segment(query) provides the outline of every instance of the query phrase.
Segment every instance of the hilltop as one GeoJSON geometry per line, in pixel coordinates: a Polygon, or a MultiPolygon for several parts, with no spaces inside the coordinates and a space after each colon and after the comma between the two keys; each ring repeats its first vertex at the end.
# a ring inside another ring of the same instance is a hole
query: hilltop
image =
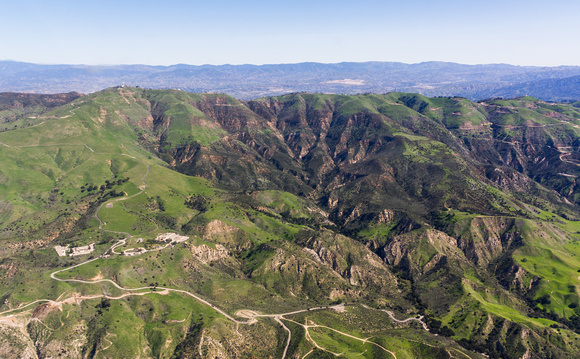
{"type": "Polygon", "coordinates": [[[86,96],[74,94],[56,106],[39,107],[40,97],[5,118],[5,131],[0,134],[0,318],[0,356],[63,357],[129,356],[158,357],[318,357],[337,352],[349,357],[483,357],[569,357],[580,351],[579,286],[580,192],[578,185],[580,108],[574,104],[553,104],[531,97],[474,101],[459,97],[430,98],[416,93],[345,95],[298,93],[243,101],[227,95],[115,86],[86,96]],[[54,246],[86,247],[94,243],[94,252],[73,257],[59,256],[54,246]],[[165,233],[179,233],[180,243],[159,242],[165,233]]]}

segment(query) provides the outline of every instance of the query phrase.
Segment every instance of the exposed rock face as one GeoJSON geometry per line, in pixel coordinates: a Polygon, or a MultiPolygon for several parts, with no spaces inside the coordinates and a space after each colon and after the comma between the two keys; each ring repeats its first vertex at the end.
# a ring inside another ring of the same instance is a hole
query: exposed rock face
{"type": "Polygon", "coordinates": [[[386,293],[391,291],[396,284],[397,280],[377,255],[366,248],[358,246],[349,238],[342,236],[330,236],[327,234],[316,238],[312,238],[306,241],[304,250],[317,260],[333,270],[336,273],[346,280],[353,286],[357,286],[364,288],[375,286],[386,293]]]}
{"type": "Polygon", "coordinates": [[[458,245],[469,259],[483,266],[488,264],[492,259],[510,248],[514,249],[522,245],[522,239],[517,228],[517,223],[513,218],[491,217],[479,217],[473,219],[469,225],[469,230],[464,235],[460,235],[458,241],[458,245]]]}
{"type": "Polygon", "coordinates": [[[2,278],[4,279],[13,277],[17,271],[17,267],[11,262],[9,262],[4,264],[0,264],[0,269],[3,274],[2,273],[2,278]]]}
{"type": "Polygon", "coordinates": [[[230,252],[223,246],[219,244],[215,244],[215,249],[208,246],[204,244],[198,246],[193,245],[190,247],[192,254],[196,259],[205,264],[222,259],[230,257],[230,252]]]}
{"type": "Polygon", "coordinates": [[[17,318],[10,320],[3,320],[0,324],[0,350],[0,357],[10,359],[24,358],[31,359],[37,359],[38,357],[35,349],[35,345],[24,328],[25,324],[17,318]]]}
{"type": "Polygon", "coordinates": [[[394,219],[395,213],[394,211],[388,209],[384,209],[378,216],[377,221],[379,224],[388,223],[392,221],[394,219]]]}
{"type": "Polygon", "coordinates": [[[50,305],[48,306],[41,306],[37,308],[32,316],[19,314],[9,317],[0,317],[0,357],[5,358],[27,358],[31,359],[42,358],[62,357],[73,358],[82,358],[81,348],[86,341],[86,326],[83,321],[72,327],[60,331],[59,333],[62,338],[51,338],[51,335],[54,331],[41,321],[50,314],[51,308],[59,309],[59,306],[50,305]]]}
{"type": "Polygon", "coordinates": [[[246,248],[251,244],[244,236],[243,232],[236,227],[230,225],[220,220],[216,219],[207,224],[205,228],[204,235],[204,239],[209,240],[216,242],[221,243],[229,247],[236,248],[246,248]]]}
{"type": "Polygon", "coordinates": [[[235,227],[231,226],[227,224],[222,221],[216,219],[212,221],[206,226],[206,230],[205,235],[209,238],[214,235],[222,235],[231,233],[236,231],[238,229],[235,227]]]}
{"type": "Polygon", "coordinates": [[[418,233],[412,233],[396,236],[382,248],[378,252],[388,264],[396,266],[402,266],[416,275],[420,276],[427,273],[435,268],[440,264],[445,264],[448,259],[464,261],[465,257],[459,247],[456,239],[442,232],[429,229],[418,233]],[[428,248],[423,247],[425,244],[428,248]]]}

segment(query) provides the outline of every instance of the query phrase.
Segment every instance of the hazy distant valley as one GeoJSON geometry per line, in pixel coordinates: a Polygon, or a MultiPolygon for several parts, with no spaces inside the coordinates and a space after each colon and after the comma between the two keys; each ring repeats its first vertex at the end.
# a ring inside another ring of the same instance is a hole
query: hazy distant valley
{"type": "Polygon", "coordinates": [[[120,84],[160,89],[179,89],[191,92],[225,93],[239,99],[247,100],[267,96],[274,96],[297,92],[349,94],[376,93],[386,93],[395,91],[419,93],[429,96],[461,96],[474,100],[498,97],[511,98],[521,96],[533,96],[546,101],[580,101],[580,66],[545,67],[517,66],[502,64],[476,65],[466,65],[444,62],[428,62],[413,64],[390,62],[343,63],[332,64],[310,63],[266,65],[211,65],[195,66],[182,64],[170,66],[128,65],[110,66],[62,65],[43,65],[6,61],[0,61],[0,91],[47,93],[61,93],[73,91],[84,93],[89,93],[120,84]]]}

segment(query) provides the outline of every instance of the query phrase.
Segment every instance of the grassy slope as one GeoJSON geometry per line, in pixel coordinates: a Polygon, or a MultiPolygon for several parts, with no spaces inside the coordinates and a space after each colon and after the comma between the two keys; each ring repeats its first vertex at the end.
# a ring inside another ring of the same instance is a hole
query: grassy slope
{"type": "MultiPolygon", "coordinates": [[[[247,276],[250,272],[234,258],[215,264],[197,266],[193,272],[184,269],[193,262],[190,245],[223,243],[228,245],[253,246],[292,238],[305,227],[282,219],[280,213],[295,219],[311,217],[307,203],[293,195],[277,191],[267,191],[257,194],[255,200],[269,210],[265,213],[240,204],[237,198],[212,187],[208,181],[174,173],[135,144],[137,136],[124,118],[147,118],[147,108],[143,103],[110,90],[101,96],[93,95],[79,100],[82,104],[71,105],[55,111],[50,115],[63,118],[47,120],[39,126],[0,134],[0,142],[13,146],[0,148],[2,171],[0,178],[0,198],[6,203],[0,209],[0,223],[15,230],[6,235],[15,238],[39,228],[67,209],[74,213],[75,203],[86,204],[82,199],[87,194],[79,189],[85,184],[100,185],[115,177],[131,179],[115,189],[136,195],[149,163],[148,188],[144,193],[100,211],[106,229],[124,231],[150,239],[158,233],[175,229],[192,222],[202,224],[218,220],[236,229],[236,235],[203,236],[203,232],[196,232],[190,243],[170,250],[131,258],[100,260],[63,275],[79,278],[114,277],[124,286],[140,286],[155,282],[170,287],[190,289],[220,303],[226,309],[286,310],[304,304],[304,298],[285,298],[274,284],[280,282],[280,277],[264,272],[251,281],[247,276]],[[187,208],[184,201],[191,195],[202,195],[211,199],[203,212],[187,208]],[[111,114],[102,111],[112,105],[120,110],[111,114]],[[27,188],[28,196],[21,196],[17,189],[27,188]]],[[[95,300],[85,302],[78,308],[64,308],[75,318],[107,327],[106,334],[117,338],[104,353],[112,355],[123,353],[158,355],[171,353],[190,325],[201,322],[208,328],[221,319],[210,309],[175,294],[167,296],[148,295],[115,302],[100,314],[94,314],[95,300]],[[114,318],[127,318],[121,323],[114,318]]],[[[563,238],[561,233],[574,233],[576,223],[562,221],[537,231],[541,221],[529,221],[523,230],[527,245],[514,252],[514,258],[530,275],[545,278],[535,293],[536,298],[548,294],[553,298],[546,308],[565,317],[577,312],[568,305],[577,302],[578,294],[569,287],[577,285],[576,237],[563,238]]],[[[33,263],[33,269],[20,271],[15,277],[2,279],[0,294],[9,296],[12,303],[21,303],[40,298],[55,298],[64,292],[121,294],[110,285],[82,285],[50,281],[48,265],[64,266],[71,260],[58,258],[51,248],[17,254],[12,263],[33,263]],[[38,277],[38,268],[44,273],[38,277]]],[[[453,128],[460,126],[455,113],[472,114],[465,120],[479,126],[482,110],[478,106],[458,101],[448,114],[437,111],[448,99],[429,99],[424,114],[395,103],[401,97],[344,98],[340,111],[345,116],[367,109],[401,119],[428,117],[453,128]],[[394,104],[376,109],[386,98],[394,104]]],[[[476,314],[462,319],[467,323],[479,320],[478,313],[486,312],[527,326],[545,329],[555,322],[545,319],[534,319],[512,307],[516,299],[484,292],[477,276],[462,281],[466,299],[458,301],[444,320],[447,325],[471,307],[476,314]]],[[[219,130],[200,134],[191,123],[204,118],[190,105],[184,104],[165,113],[177,124],[167,135],[169,143],[179,142],[194,133],[202,137],[193,139],[208,145],[222,135],[219,130]]],[[[397,131],[393,136],[405,138],[405,155],[411,157],[413,162],[429,162],[448,150],[441,142],[397,131]]],[[[410,340],[400,338],[401,334],[418,335],[422,330],[385,331],[379,328],[375,334],[384,345],[411,356],[431,350],[410,340]]],[[[356,354],[373,349],[324,329],[315,329],[311,336],[333,351],[356,354]]],[[[108,240],[107,236],[95,230],[97,224],[94,220],[75,234],[71,241],[108,240]]],[[[349,327],[338,315],[330,319],[314,317],[315,321],[359,335],[360,325],[349,327]]],[[[257,272],[274,259],[272,251],[263,254],[248,252],[248,261],[257,272]]],[[[379,226],[361,233],[362,237],[386,237],[392,228],[379,226]]],[[[417,262],[423,267],[440,248],[428,249],[419,246],[416,252],[424,257],[417,262]]],[[[296,246],[277,244],[291,255],[305,260],[309,257],[296,246]]],[[[165,102],[200,100],[192,95],[172,94],[165,102]]],[[[540,117],[524,114],[538,123],[552,123],[540,117]]],[[[468,337],[471,331],[456,330],[457,338],[468,337]]],[[[331,270],[326,269],[322,281],[332,277],[331,270]]],[[[97,247],[101,252],[108,246],[103,242],[97,247]]]]}

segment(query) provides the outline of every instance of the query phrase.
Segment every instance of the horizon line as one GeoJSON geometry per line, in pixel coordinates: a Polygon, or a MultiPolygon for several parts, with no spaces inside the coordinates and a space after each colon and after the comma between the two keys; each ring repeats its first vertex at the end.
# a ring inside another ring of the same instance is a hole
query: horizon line
{"type": "Polygon", "coordinates": [[[8,62],[42,66],[70,66],[93,67],[107,67],[130,66],[165,67],[189,66],[196,67],[212,66],[216,67],[225,66],[256,66],[254,67],[267,66],[294,65],[311,64],[331,65],[350,64],[359,64],[382,63],[409,65],[408,66],[432,63],[450,64],[466,66],[491,66],[498,65],[518,67],[539,68],[577,67],[580,67],[580,65],[567,65],[563,64],[550,66],[542,65],[521,65],[502,62],[484,63],[469,64],[451,61],[431,60],[427,61],[415,62],[387,61],[374,60],[362,61],[319,62],[314,61],[270,63],[258,64],[247,63],[237,64],[226,63],[220,64],[203,64],[199,65],[184,63],[178,63],[167,65],[160,65],[141,63],[96,64],[70,63],[48,63],[32,62],[9,59],[0,59],[0,62],[8,62]]]}

